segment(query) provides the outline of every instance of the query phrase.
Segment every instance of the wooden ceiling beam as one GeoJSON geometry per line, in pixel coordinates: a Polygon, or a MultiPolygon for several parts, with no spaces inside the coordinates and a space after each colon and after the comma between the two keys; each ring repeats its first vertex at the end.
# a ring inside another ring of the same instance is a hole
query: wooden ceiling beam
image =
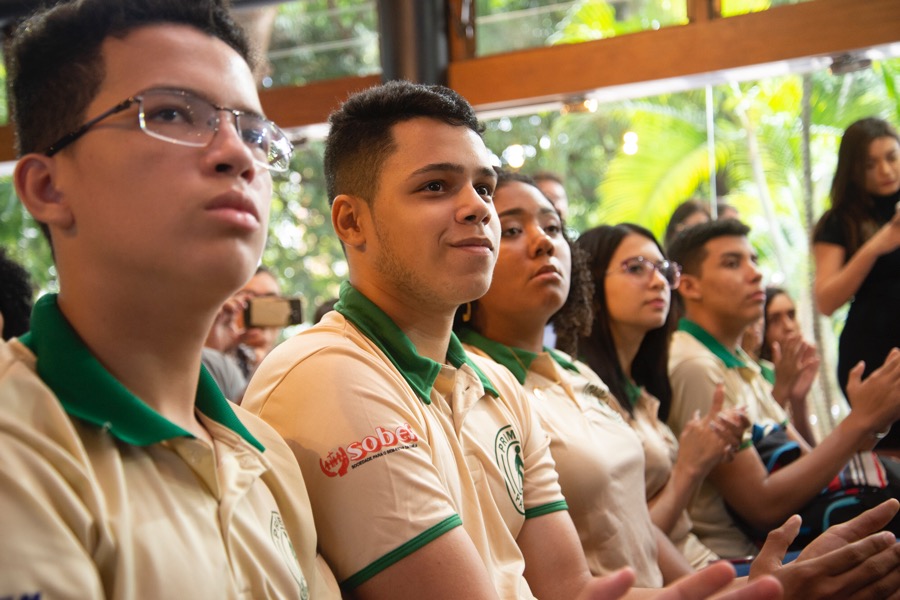
{"type": "MultiPolygon", "coordinates": [[[[800,4],[780,6],[762,12],[725,18],[703,19],[681,26],[674,26],[601,40],[520,51],[451,63],[448,76],[450,85],[479,109],[514,107],[567,98],[600,88],[693,75],[810,56],[832,55],[900,40],[900,2],[893,0],[814,0],[800,4]]],[[[691,0],[695,9],[705,3],[691,0]]]]}

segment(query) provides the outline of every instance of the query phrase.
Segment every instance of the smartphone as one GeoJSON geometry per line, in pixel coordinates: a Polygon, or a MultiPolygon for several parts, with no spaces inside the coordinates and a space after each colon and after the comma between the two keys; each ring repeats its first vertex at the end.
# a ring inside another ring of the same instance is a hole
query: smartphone
{"type": "Polygon", "coordinates": [[[263,296],[249,298],[244,313],[244,324],[246,328],[257,327],[285,327],[302,323],[302,303],[300,298],[292,297],[263,296]]]}

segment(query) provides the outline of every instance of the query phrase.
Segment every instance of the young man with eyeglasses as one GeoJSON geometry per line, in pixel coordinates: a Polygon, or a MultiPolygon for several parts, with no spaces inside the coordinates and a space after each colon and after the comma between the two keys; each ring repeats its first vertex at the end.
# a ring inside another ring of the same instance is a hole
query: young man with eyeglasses
{"type": "MultiPolygon", "coordinates": [[[[806,519],[797,545],[813,538],[820,529],[847,519],[887,494],[873,490],[890,478],[880,461],[869,452],[879,436],[900,414],[900,351],[894,350],[883,367],[861,382],[862,363],[851,374],[852,412],[818,445],[811,449],[791,424],[756,363],[739,348],[743,332],[762,316],[765,294],[756,255],[747,237],[749,228],[735,219],[698,224],[681,233],[672,243],[668,257],[682,265],[683,272],[677,293],[682,297],[686,313],[673,337],[668,366],[673,396],[668,423],[678,434],[695,413],[707,414],[716,385],[724,382],[726,406],[745,406],[752,426],[734,460],[715,466],[689,507],[696,535],[721,557],[735,558],[755,553],[758,548],[747,535],[757,538],[796,512],[806,519]],[[810,503],[827,491],[846,491],[823,522],[813,522],[810,503]],[[783,442],[769,455],[767,448],[779,438],[783,442]],[[796,452],[795,460],[779,462],[796,452]]],[[[892,532],[900,531],[900,517],[888,525],[892,532]]]]}
{"type": "Polygon", "coordinates": [[[39,13],[18,28],[11,50],[10,84],[20,158],[13,177],[20,199],[50,236],[59,278],[59,293],[42,297],[34,308],[31,332],[0,347],[0,532],[0,598],[337,598],[336,584],[316,553],[317,541],[302,476],[287,446],[269,426],[226,401],[200,363],[202,345],[220,305],[253,274],[265,241],[273,172],[286,169],[292,149],[283,132],[262,116],[244,38],[221,3],[213,0],[80,0],[39,13]]]}

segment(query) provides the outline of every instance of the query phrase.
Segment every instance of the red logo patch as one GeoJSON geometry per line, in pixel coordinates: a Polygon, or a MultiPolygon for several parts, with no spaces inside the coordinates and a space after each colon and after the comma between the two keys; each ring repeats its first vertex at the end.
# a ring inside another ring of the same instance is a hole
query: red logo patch
{"type": "Polygon", "coordinates": [[[332,477],[342,477],[352,468],[356,467],[363,463],[400,449],[406,448],[419,440],[409,424],[403,424],[392,430],[380,426],[375,428],[374,435],[367,436],[361,440],[352,442],[346,446],[331,450],[325,458],[320,458],[320,467],[325,475],[332,477]]]}
{"type": "Polygon", "coordinates": [[[320,459],[320,466],[323,472],[329,477],[342,476],[346,474],[349,467],[350,461],[346,451],[342,448],[338,448],[337,450],[329,452],[325,459],[320,459]]]}

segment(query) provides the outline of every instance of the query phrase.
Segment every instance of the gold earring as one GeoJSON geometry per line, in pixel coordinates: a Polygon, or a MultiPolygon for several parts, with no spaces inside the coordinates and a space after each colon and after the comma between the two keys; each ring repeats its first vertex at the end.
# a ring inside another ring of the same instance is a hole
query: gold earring
{"type": "Polygon", "coordinates": [[[465,306],[465,311],[462,316],[463,322],[469,322],[472,317],[472,302],[467,302],[465,306]]]}

